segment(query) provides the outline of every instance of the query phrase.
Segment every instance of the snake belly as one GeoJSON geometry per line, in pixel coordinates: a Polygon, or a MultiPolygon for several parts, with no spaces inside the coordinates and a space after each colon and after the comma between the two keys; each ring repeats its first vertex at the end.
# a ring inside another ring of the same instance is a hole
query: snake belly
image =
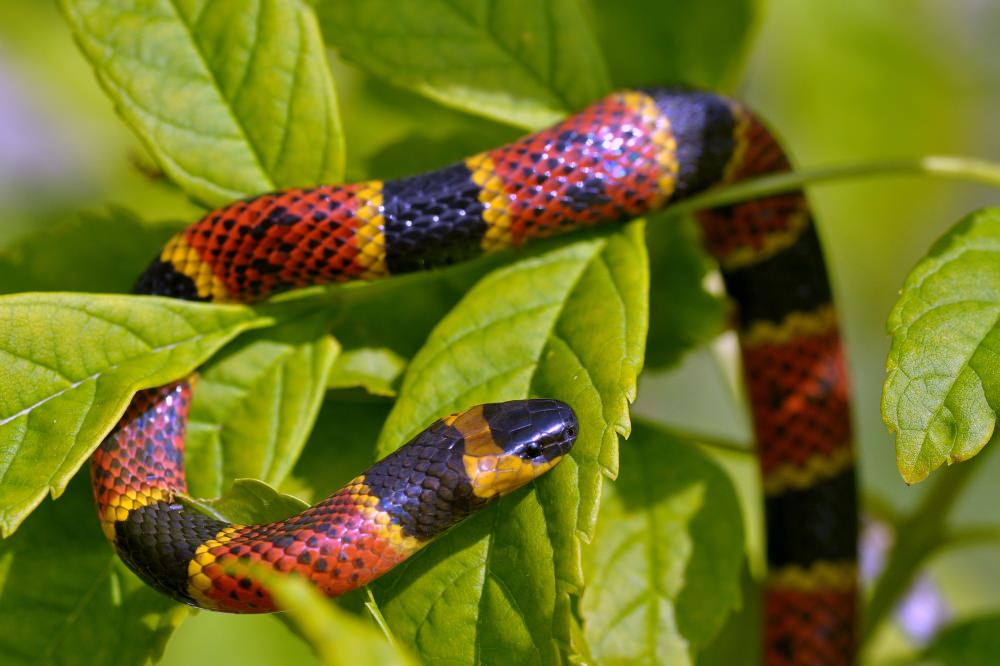
{"type": "MultiPolygon", "coordinates": [[[[249,198],[210,213],[171,240],[138,280],[135,292],[201,301],[253,302],[295,287],[358,279],[367,280],[443,266],[540,238],[643,215],[713,186],[790,169],[784,153],[763,124],[739,103],[717,95],[682,88],[630,89],[606,97],[551,128],[430,173],[390,181],[291,189],[249,198]]],[[[174,494],[185,491],[183,444],[191,384],[187,380],[137,393],[122,420],[93,455],[92,478],[101,525],[123,560],[149,584],[183,602],[229,612],[263,612],[275,609],[267,590],[234,567],[240,563],[302,574],[331,596],[367,584],[494,497],[513,490],[551,468],[571,447],[578,429],[571,408],[553,400],[535,400],[479,406],[441,420],[318,505],[277,524],[244,526],[224,524],[176,503],[174,494]]],[[[766,664],[850,664],[855,659],[856,498],[845,363],[823,257],[804,194],[795,192],[701,212],[698,216],[707,249],[716,258],[737,312],[737,328],[763,479],[769,570],[764,588],[763,656],[766,664]]]]}

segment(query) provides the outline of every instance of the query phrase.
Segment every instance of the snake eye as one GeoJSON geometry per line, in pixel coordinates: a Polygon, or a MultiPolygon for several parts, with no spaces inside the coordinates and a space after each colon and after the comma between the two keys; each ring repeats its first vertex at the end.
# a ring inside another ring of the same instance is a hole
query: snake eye
{"type": "Polygon", "coordinates": [[[536,444],[532,443],[525,446],[523,453],[525,457],[530,458],[535,458],[539,456],[542,452],[540,447],[536,444]]]}

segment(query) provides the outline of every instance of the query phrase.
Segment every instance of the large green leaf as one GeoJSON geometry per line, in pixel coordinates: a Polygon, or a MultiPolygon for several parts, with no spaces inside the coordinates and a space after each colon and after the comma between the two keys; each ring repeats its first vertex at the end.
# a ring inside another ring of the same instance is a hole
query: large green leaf
{"type": "Polygon", "coordinates": [[[10,538],[0,542],[0,663],[10,666],[49,664],[88,666],[92,664],[131,666],[157,658],[175,625],[186,616],[187,610],[140,581],[121,564],[99,528],[91,493],[84,475],[79,475],[61,500],[41,507],[31,521],[10,538]]]}
{"type": "Polygon", "coordinates": [[[0,252],[0,293],[73,289],[80,292],[125,292],[133,285],[137,277],[177,228],[146,225],[129,211],[113,209],[105,213],[83,213],[57,225],[31,235],[0,252]]]}
{"type": "Polygon", "coordinates": [[[343,146],[335,95],[320,33],[310,7],[299,0],[218,1],[198,0],[62,0],[62,7],[78,41],[119,112],[137,133],[166,173],[190,195],[210,205],[281,187],[342,179],[343,146]]]}
{"type": "Polygon", "coordinates": [[[616,86],[683,84],[718,89],[732,84],[748,47],[749,40],[758,10],[759,0],[727,0],[723,2],[692,2],[688,0],[594,0],[597,32],[607,57],[609,68],[616,86]]]}
{"type": "Polygon", "coordinates": [[[636,375],[641,365],[647,320],[648,275],[641,222],[618,233],[587,238],[516,261],[482,278],[436,329],[407,370],[400,396],[380,438],[379,454],[393,450],[435,418],[478,403],[535,396],[557,397],[572,405],[580,418],[581,434],[571,456],[527,490],[499,502],[443,536],[377,584],[376,595],[395,635],[428,661],[553,663],[570,640],[569,594],[582,585],[578,536],[591,533],[603,477],[617,473],[617,436],[630,430],[627,404],[634,394],[636,375]]]}
{"type": "Polygon", "coordinates": [[[461,0],[319,0],[316,8],[327,42],[346,58],[377,76],[415,90],[445,104],[524,127],[536,128],[550,123],[608,92],[609,86],[601,54],[581,3],[577,0],[461,0]]]}
{"type": "Polygon", "coordinates": [[[1000,404],[1000,209],[988,209],[968,216],[937,242],[907,277],[901,296],[891,314],[887,325],[893,337],[887,364],[888,376],[883,387],[882,412],[884,423],[896,437],[897,466],[907,483],[919,482],[943,463],[964,461],[979,452],[992,437],[1000,404]]]}
{"type": "Polygon", "coordinates": [[[0,534],[9,535],[49,491],[56,497],[124,411],[134,390],[160,385],[190,372],[236,334],[249,328],[271,323],[246,307],[197,304],[159,298],[97,295],[31,293],[0,297],[0,404],[0,534]]]}
{"type": "Polygon", "coordinates": [[[220,494],[237,478],[254,478],[273,485],[280,485],[292,469],[307,439],[327,389],[327,377],[340,349],[336,341],[325,333],[327,314],[320,310],[290,315],[278,326],[249,334],[226,349],[202,371],[192,401],[188,458],[188,476],[193,495],[211,498],[220,494]]]}
{"type": "Polygon", "coordinates": [[[991,666],[996,663],[1000,648],[1000,614],[991,613],[956,623],[944,629],[921,655],[912,662],[916,664],[932,664],[936,666],[991,666]]]}
{"type": "Polygon", "coordinates": [[[628,442],[620,449],[621,465],[618,481],[606,487],[592,544],[584,550],[586,587],[581,602],[585,636],[591,653],[599,664],[691,664],[696,652],[715,636],[731,611],[740,603],[740,568],[743,561],[744,536],[740,506],[729,478],[713,461],[690,444],[651,426],[636,422],[628,442]]]}

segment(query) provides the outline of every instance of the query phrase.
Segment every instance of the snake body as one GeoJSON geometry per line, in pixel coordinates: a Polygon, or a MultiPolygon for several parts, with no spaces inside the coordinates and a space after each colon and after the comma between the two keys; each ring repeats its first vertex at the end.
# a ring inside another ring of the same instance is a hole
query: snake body
{"type": "MultiPolygon", "coordinates": [[[[539,238],[643,215],[713,186],[790,168],[786,157],[764,125],[742,105],[714,94],[683,89],[642,89],[614,93],[551,128],[430,173],[396,180],[284,190],[249,198],[210,213],[171,240],[136,283],[136,292],[203,301],[255,302],[283,290],[320,283],[380,277],[443,266],[539,238]]],[[[126,414],[93,456],[92,477],[101,523],[123,560],[149,584],[185,603],[232,612],[264,612],[275,607],[266,589],[231,566],[240,563],[300,572],[332,596],[368,583],[489,500],[513,490],[551,468],[572,447],[578,425],[570,407],[548,399],[479,406],[438,421],[323,502],[288,520],[266,525],[228,525],[175,503],[175,493],[184,491],[183,442],[191,386],[187,380],[137,393],[126,414]]],[[[769,573],[765,585],[764,657],[768,664],[845,664],[854,661],[856,505],[845,365],[822,254],[804,194],[794,192],[699,213],[706,248],[716,258],[733,301],[765,492],[769,573]]]]}

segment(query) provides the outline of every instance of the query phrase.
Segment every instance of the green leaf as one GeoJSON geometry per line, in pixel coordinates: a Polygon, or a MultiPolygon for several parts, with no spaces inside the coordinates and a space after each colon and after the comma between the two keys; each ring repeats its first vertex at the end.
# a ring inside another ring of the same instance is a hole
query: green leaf
{"type": "Polygon", "coordinates": [[[730,612],[740,604],[740,572],[743,561],[744,537],[741,511],[735,490],[724,471],[692,445],[642,422],[635,423],[629,441],[620,448],[621,467],[618,481],[606,487],[592,544],[584,550],[584,567],[587,584],[580,603],[585,635],[592,655],[600,664],[693,664],[695,654],[717,634],[730,612]]]}
{"type": "Polygon", "coordinates": [[[355,666],[359,664],[384,665],[408,665],[418,663],[402,648],[388,641],[373,623],[362,620],[333,604],[307,582],[290,576],[276,577],[268,581],[269,588],[278,604],[287,610],[287,617],[300,635],[309,642],[320,659],[326,666],[355,666]]]}
{"type": "Polygon", "coordinates": [[[481,662],[498,660],[553,663],[570,640],[569,593],[582,586],[578,537],[591,533],[603,477],[617,473],[617,436],[630,430],[627,403],[632,398],[642,358],[647,319],[648,271],[640,222],[623,231],[605,236],[586,235],[576,242],[528,256],[483,277],[439,325],[408,368],[399,398],[380,437],[379,454],[387,454],[437,417],[478,403],[535,396],[560,398],[573,406],[581,422],[581,435],[571,455],[530,489],[502,500],[441,537],[376,584],[376,595],[394,634],[427,661],[481,662]]]}
{"type": "Polygon", "coordinates": [[[1000,614],[992,613],[962,621],[945,628],[919,658],[914,660],[913,664],[922,664],[931,663],[937,666],[991,666],[996,663],[997,657],[1000,652],[1000,614]]]}
{"type": "Polygon", "coordinates": [[[993,435],[1000,402],[1000,209],[987,209],[968,216],[940,239],[910,273],[887,324],[893,340],[887,361],[888,376],[883,387],[882,414],[886,426],[896,437],[897,466],[908,484],[922,480],[943,463],[965,461],[978,453],[993,435]]]}
{"type": "Polygon", "coordinates": [[[98,526],[92,496],[85,475],[78,475],[61,500],[40,507],[32,521],[11,537],[0,542],[0,663],[10,666],[52,664],[88,666],[94,664],[130,666],[158,658],[173,629],[187,614],[188,610],[144,584],[121,564],[98,526]]]}
{"type": "Polygon", "coordinates": [[[762,647],[762,635],[763,593],[761,584],[753,579],[746,563],[741,570],[741,590],[742,606],[734,612],[729,614],[725,623],[713,640],[697,654],[697,664],[701,666],[730,666],[735,663],[744,666],[757,666],[761,663],[762,647]]]}
{"type": "MultiPolygon", "coordinates": [[[[187,457],[189,486],[197,496],[216,497],[237,478],[253,478],[279,486],[292,469],[307,439],[326,392],[328,374],[340,350],[338,343],[325,333],[328,315],[321,310],[290,315],[278,326],[249,334],[227,348],[203,369],[192,400],[187,457]]],[[[309,308],[308,303],[292,305],[309,308]]]]}
{"type": "Polygon", "coordinates": [[[24,291],[52,291],[70,289],[83,292],[125,292],[133,285],[137,277],[176,230],[176,227],[151,227],[126,210],[116,208],[101,214],[84,213],[45,230],[32,234],[0,252],[0,294],[24,291]]]}
{"type": "Polygon", "coordinates": [[[748,48],[755,21],[760,12],[758,0],[728,0],[724,2],[691,2],[687,0],[659,0],[653,3],[642,0],[594,0],[595,18],[594,23],[616,86],[684,84],[714,89],[729,87],[734,83],[748,48]]]}
{"type": "Polygon", "coordinates": [[[557,121],[568,111],[579,108],[608,92],[609,87],[602,56],[579,0],[469,0],[459,3],[442,0],[319,0],[316,8],[327,42],[343,56],[374,75],[419,92],[446,105],[529,128],[537,128],[557,121]]]}
{"type": "Polygon", "coordinates": [[[311,9],[301,0],[262,0],[258,2],[190,0],[61,0],[62,9],[84,53],[96,70],[97,76],[120,113],[140,137],[168,176],[194,198],[213,206],[244,196],[288,186],[342,180],[343,144],[335,95],[321,36],[311,9]]]}
{"type": "Polygon", "coordinates": [[[161,298],[53,293],[31,293],[0,297],[0,386],[5,387],[0,397],[0,534],[11,534],[49,491],[55,498],[122,414],[134,391],[163,384],[187,374],[234,336],[249,328],[264,326],[271,322],[245,307],[198,304],[161,298]]]}
{"type": "Polygon", "coordinates": [[[489,271],[510,261],[512,253],[496,253],[438,271],[412,273],[377,282],[346,284],[336,290],[340,300],[339,316],[332,326],[332,332],[345,349],[384,347],[405,358],[410,358],[419,351],[430,332],[468,290],[470,284],[474,283],[489,271]],[[391,325],[387,325],[387,313],[391,313],[391,325]]]}
{"type": "Polygon", "coordinates": [[[322,407],[307,444],[294,470],[295,476],[307,483],[317,497],[328,496],[368,468],[375,460],[374,448],[379,432],[384,424],[390,409],[389,401],[350,401],[328,397],[322,407]]]}
{"type": "Polygon", "coordinates": [[[179,499],[186,504],[207,515],[226,522],[243,525],[269,523],[284,520],[308,508],[309,504],[294,496],[281,493],[268,484],[255,479],[236,479],[230,489],[220,497],[213,499],[198,499],[185,495],[180,495],[179,499]]]}
{"type": "Polygon", "coordinates": [[[334,365],[328,381],[328,388],[345,388],[360,387],[372,395],[391,397],[397,395],[393,385],[406,366],[406,360],[387,348],[361,348],[348,351],[340,355],[334,365]]]}
{"type": "Polygon", "coordinates": [[[647,347],[646,367],[662,369],[676,364],[685,352],[700,344],[706,343],[722,332],[725,326],[726,300],[706,290],[705,284],[710,272],[715,270],[715,265],[701,249],[698,230],[691,219],[659,215],[651,220],[647,237],[651,260],[650,340],[654,342],[647,347]]]}

